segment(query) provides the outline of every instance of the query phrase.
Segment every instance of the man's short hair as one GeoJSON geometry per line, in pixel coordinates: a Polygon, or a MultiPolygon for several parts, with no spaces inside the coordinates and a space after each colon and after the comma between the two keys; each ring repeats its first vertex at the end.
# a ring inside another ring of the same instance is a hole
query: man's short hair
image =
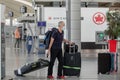
{"type": "Polygon", "coordinates": [[[64,21],[60,21],[59,23],[58,21],[58,28],[63,22],[64,24],[64,21]]]}

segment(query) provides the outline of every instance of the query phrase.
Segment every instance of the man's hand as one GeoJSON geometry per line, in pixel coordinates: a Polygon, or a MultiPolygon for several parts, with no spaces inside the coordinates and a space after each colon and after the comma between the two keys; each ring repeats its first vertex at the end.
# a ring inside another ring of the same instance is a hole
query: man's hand
{"type": "Polygon", "coordinates": [[[53,42],[54,42],[54,38],[52,36],[50,42],[49,47],[47,53],[47,58],[50,54],[50,52],[53,42]]]}
{"type": "Polygon", "coordinates": [[[73,42],[69,42],[69,46],[70,45],[76,44],[73,42]]]}
{"type": "Polygon", "coordinates": [[[63,40],[66,44],[67,43],[70,45],[72,45],[76,43],[69,41],[65,39],[63,40]]]}
{"type": "Polygon", "coordinates": [[[48,49],[47,53],[47,57],[49,57],[50,53],[50,49],[48,49]]]}

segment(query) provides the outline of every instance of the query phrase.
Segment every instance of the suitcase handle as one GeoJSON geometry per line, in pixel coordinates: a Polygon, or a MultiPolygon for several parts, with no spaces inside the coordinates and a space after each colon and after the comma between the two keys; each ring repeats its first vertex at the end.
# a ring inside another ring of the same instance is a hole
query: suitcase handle
{"type": "Polygon", "coordinates": [[[73,48],[73,53],[76,53],[75,52],[75,44],[71,45],[69,47],[69,53],[72,53],[71,50],[72,46],[73,48]]]}

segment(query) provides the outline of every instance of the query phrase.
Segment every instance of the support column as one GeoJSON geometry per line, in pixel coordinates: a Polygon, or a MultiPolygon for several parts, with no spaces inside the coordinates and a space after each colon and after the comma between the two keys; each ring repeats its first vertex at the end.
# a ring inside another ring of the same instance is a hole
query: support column
{"type": "Polygon", "coordinates": [[[66,0],[66,9],[67,23],[68,34],[68,38],[69,40],[75,42],[78,46],[79,44],[79,51],[81,51],[81,22],[80,17],[81,13],[80,15],[81,11],[80,13],[81,6],[79,5],[81,4],[80,0],[66,0]]]}
{"type": "Polygon", "coordinates": [[[5,76],[5,35],[4,37],[5,33],[4,31],[5,25],[5,14],[4,16],[5,12],[5,5],[1,4],[0,5],[0,80],[5,78],[6,74],[5,76]]]}
{"type": "MultiPolygon", "coordinates": [[[[39,28],[39,32],[38,30],[40,38],[38,40],[38,47],[39,51],[38,49],[38,54],[44,54],[45,52],[45,47],[43,42],[44,42],[45,28],[46,27],[41,26],[37,28],[39,28]]],[[[44,21],[44,6],[42,5],[39,6],[41,7],[38,7],[37,13],[38,11],[37,16],[38,19],[37,20],[38,22],[41,21],[39,22],[44,21]]]]}
{"type": "MultiPolygon", "coordinates": [[[[44,21],[44,6],[42,5],[41,4],[39,8],[38,6],[38,9],[37,12],[38,10],[37,15],[37,21],[44,21]]],[[[45,34],[45,27],[40,27],[40,34],[45,34]]]]}
{"type": "Polygon", "coordinates": [[[13,17],[10,17],[10,27],[13,27],[13,17]]]}

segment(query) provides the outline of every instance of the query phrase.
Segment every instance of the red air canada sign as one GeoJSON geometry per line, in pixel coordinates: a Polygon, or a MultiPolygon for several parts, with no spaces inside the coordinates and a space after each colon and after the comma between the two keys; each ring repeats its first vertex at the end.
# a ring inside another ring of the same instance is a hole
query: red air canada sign
{"type": "Polygon", "coordinates": [[[98,12],[94,14],[93,17],[93,22],[98,25],[99,25],[103,24],[106,20],[106,19],[105,15],[101,12],[98,12]]]}

